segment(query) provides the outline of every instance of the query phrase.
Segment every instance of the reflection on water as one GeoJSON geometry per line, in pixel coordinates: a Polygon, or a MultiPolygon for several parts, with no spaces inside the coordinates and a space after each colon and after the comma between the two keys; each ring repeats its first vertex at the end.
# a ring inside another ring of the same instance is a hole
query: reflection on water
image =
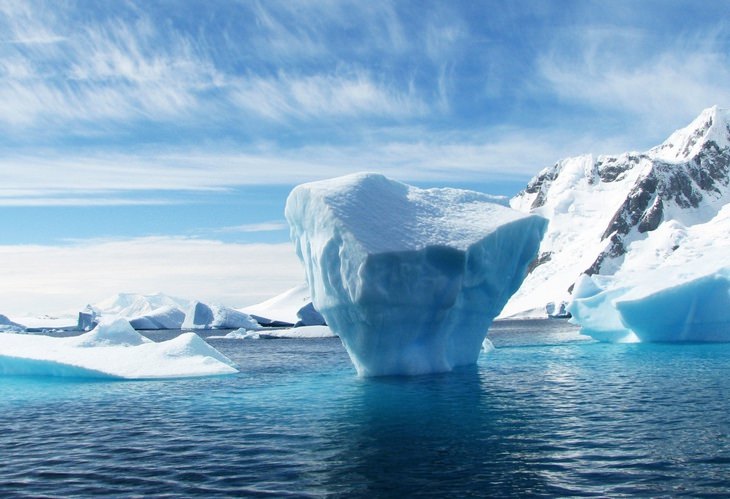
{"type": "Polygon", "coordinates": [[[726,494],[730,491],[727,469],[730,464],[730,345],[605,345],[586,340],[563,321],[512,321],[495,323],[491,335],[497,350],[481,357],[478,366],[443,375],[358,379],[338,339],[249,341],[210,340],[212,344],[241,365],[243,371],[237,376],[169,381],[115,382],[0,377],[0,495],[87,495],[91,494],[200,496],[273,495],[370,497],[408,495],[430,496],[625,495],[656,496],[726,494]]]}

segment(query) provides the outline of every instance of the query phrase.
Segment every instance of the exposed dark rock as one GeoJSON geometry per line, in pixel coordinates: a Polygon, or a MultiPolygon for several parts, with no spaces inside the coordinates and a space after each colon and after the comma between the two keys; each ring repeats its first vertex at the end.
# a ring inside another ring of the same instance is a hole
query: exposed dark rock
{"type": "Polygon", "coordinates": [[[527,270],[527,274],[530,274],[534,269],[543,264],[550,261],[552,258],[552,252],[543,252],[532,261],[528,266],[527,270]]]}

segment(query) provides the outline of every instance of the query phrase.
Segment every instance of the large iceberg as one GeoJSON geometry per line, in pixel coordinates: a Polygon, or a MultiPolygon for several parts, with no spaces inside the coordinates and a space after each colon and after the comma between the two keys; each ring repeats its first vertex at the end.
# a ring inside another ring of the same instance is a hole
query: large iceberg
{"type": "Polygon", "coordinates": [[[515,211],[502,205],[503,200],[480,193],[455,189],[419,189],[387,178],[378,174],[363,173],[297,186],[289,196],[285,212],[298,255],[304,264],[313,303],[335,333],[340,336],[359,374],[365,376],[438,372],[475,363],[491,322],[523,280],[528,265],[534,258],[546,226],[545,218],[515,211]]]}
{"type": "Polygon", "coordinates": [[[74,337],[62,338],[39,335],[0,334],[0,375],[21,375],[142,379],[190,377],[232,374],[238,372],[233,362],[208,344],[194,333],[185,333],[168,341],[156,343],[137,333],[124,318],[104,319],[90,332],[74,337]]]}

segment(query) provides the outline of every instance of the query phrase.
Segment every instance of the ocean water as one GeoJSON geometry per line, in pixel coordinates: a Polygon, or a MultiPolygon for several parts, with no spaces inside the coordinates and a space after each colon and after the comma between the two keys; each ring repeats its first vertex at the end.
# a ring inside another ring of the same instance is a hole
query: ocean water
{"type": "MultiPolygon", "coordinates": [[[[161,381],[104,381],[0,377],[0,496],[175,496],[454,497],[477,496],[727,496],[730,492],[730,345],[600,344],[586,340],[563,321],[519,321],[496,323],[491,334],[496,350],[481,357],[476,367],[442,375],[358,379],[339,340],[208,340],[240,365],[243,371],[235,376],[161,381]]],[[[162,339],[171,333],[153,333],[152,339],[162,339]]]]}

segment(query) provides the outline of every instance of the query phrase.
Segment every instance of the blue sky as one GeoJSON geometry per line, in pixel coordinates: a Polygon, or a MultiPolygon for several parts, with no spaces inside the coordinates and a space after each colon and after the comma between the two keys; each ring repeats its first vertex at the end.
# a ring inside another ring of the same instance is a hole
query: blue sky
{"type": "Polygon", "coordinates": [[[241,262],[240,252],[262,247],[284,252],[288,234],[281,215],[287,192],[298,183],[367,169],[423,186],[453,185],[511,196],[537,171],[568,155],[644,150],[656,144],[711,105],[730,106],[730,2],[614,1],[373,1],[116,1],[0,2],[0,245],[7,262],[0,265],[0,279],[22,264],[29,268],[21,294],[16,280],[0,292],[0,313],[7,309],[71,306],[78,301],[95,301],[103,291],[163,291],[243,305],[300,279],[295,260],[268,270],[277,284],[264,286],[244,271],[256,261],[241,262]],[[221,256],[218,269],[195,270],[183,256],[173,264],[189,269],[186,282],[170,271],[149,283],[134,279],[135,274],[156,275],[154,268],[136,249],[146,241],[158,251],[167,244],[190,247],[190,261],[205,260],[206,246],[230,249],[229,261],[221,256]],[[95,250],[101,269],[108,243],[135,249],[114,255],[125,278],[109,273],[102,287],[84,263],[95,250]],[[204,281],[207,275],[228,276],[232,267],[248,294],[219,293],[204,281]],[[58,277],[55,288],[47,280],[76,266],[85,290],[58,277]]]}

